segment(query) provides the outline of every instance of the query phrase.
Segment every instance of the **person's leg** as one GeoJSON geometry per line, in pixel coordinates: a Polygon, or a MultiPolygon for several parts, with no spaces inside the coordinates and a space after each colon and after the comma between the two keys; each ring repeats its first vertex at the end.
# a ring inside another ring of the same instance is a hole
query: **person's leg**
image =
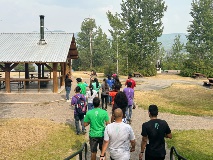
{"type": "Polygon", "coordinates": [[[102,109],[104,109],[104,95],[101,94],[101,101],[102,109]]]}
{"type": "Polygon", "coordinates": [[[91,137],[89,137],[90,144],[91,156],[91,160],[96,160],[97,149],[98,143],[98,139],[91,137]]]}
{"type": "Polygon", "coordinates": [[[129,108],[129,119],[131,122],[132,110],[132,105],[130,105],[129,108]]]}
{"type": "Polygon", "coordinates": [[[105,95],[104,100],[105,98],[105,109],[107,109],[108,96],[109,95],[105,95]]]}
{"type": "Polygon", "coordinates": [[[93,104],[92,103],[88,103],[88,111],[93,109],[93,104]]]}
{"type": "Polygon", "coordinates": [[[84,118],[83,118],[79,121],[81,121],[82,131],[83,135],[86,131],[85,132],[84,122],[84,118]]]}
{"type": "Polygon", "coordinates": [[[66,100],[69,100],[69,87],[65,87],[66,93],[66,100]]]}
{"type": "Polygon", "coordinates": [[[128,122],[129,120],[129,106],[127,106],[126,109],[126,118],[128,122]]]}
{"type": "Polygon", "coordinates": [[[145,160],[164,160],[165,159],[165,155],[164,157],[154,157],[150,155],[146,154],[145,155],[145,160]]]}
{"type": "Polygon", "coordinates": [[[74,115],[75,123],[76,130],[76,134],[78,134],[79,136],[80,132],[79,119],[80,118],[76,115],[74,115]]]}

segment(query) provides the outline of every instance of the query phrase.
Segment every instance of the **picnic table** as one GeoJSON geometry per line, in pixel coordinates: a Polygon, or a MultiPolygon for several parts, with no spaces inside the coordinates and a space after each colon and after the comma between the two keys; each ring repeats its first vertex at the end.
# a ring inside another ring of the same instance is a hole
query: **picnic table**
{"type": "Polygon", "coordinates": [[[195,74],[191,76],[194,78],[206,78],[206,76],[204,74],[200,73],[193,73],[195,74]]]}
{"type": "Polygon", "coordinates": [[[142,77],[142,75],[138,72],[133,72],[133,76],[136,77],[142,77]]]}
{"type": "Polygon", "coordinates": [[[208,78],[208,81],[202,81],[205,83],[202,85],[206,86],[210,86],[208,87],[213,88],[213,78],[208,78]]]}

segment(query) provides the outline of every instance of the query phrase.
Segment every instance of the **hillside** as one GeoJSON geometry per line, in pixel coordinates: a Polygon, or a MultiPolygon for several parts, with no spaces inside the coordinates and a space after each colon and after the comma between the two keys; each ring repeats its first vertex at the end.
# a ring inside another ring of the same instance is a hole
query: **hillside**
{"type": "Polygon", "coordinates": [[[180,36],[180,41],[185,44],[186,44],[187,40],[186,35],[185,33],[171,33],[173,34],[163,34],[160,38],[159,36],[158,41],[162,43],[162,48],[163,46],[166,51],[167,51],[171,50],[172,46],[174,43],[175,36],[177,36],[179,34],[180,36]]]}

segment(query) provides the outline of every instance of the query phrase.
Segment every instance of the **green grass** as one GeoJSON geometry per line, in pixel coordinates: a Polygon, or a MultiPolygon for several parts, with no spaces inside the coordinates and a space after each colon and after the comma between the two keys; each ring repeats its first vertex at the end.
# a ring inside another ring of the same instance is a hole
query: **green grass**
{"type": "Polygon", "coordinates": [[[83,144],[86,140],[84,135],[79,135],[81,136],[76,135],[75,130],[71,125],[60,124],[45,120],[29,119],[20,119],[18,120],[7,120],[1,121],[1,125],[2,129],[0,134],[0,149],[1,157],[10,160],[14,159],[19,160],[27,159],[34,160],[45,160],[49,159],[54,160],[63,159],[69,156],[81,148],[83,144]],[[7,134],[10,132],[10,135],[7,134]],[[5,137],[4,139],[1,137],[5,137]]]}
{"type": "Polygon", "coordinates": [[[173,138],[166,141],[168,145],[169,149],[170,148],[174,145],[176,149],[179,154],[184,157],[188,160],[213,160],[213,145],[212,141],[213,135],[213,130],[194,130],[180,131],[176,130],[172,132],[173,136],[173,138]]]}
{"type": "Polygon", "coordinates": [[[172,86],[161,90],[153,91],[137,91],[135,94],[136,100],[140,107],[147,109],[150,104],[155,104],[159,106],[160,113],[161,112],[167,112],[180,115],[184,115],[203,116],[213,116],[213,93],[211,89],[207,89],[201,86],[192,85],[188,84],[173,84],[172,86]]]}

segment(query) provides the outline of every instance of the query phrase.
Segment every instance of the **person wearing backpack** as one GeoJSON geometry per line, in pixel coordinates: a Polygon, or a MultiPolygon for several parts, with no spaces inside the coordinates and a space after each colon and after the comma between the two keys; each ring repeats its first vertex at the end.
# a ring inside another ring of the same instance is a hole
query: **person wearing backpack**
{"type": "Polygon", "coordinates": [[[100,99],[97,97],[96,96],[93,100],[94,109],[91,110],[86,113],[86,115],[84,119],[84,125],[85,127],[89,125],[90,125],[89,138],[90,147],[91,151],[91,160],[96,160],[97,148],[99,145],[99,149],[102,150],[102,145],[103,143],[105,126],[109,124],[109,119],[108,112],[100,108],[100,99]]]}
{"type": "Polygon", "coordinates": [[[71,106],[74,107],[74,117],[75,121],[76,133],[78,136],[81,132],[79,122],[81,123],[82,129],[82,133],[85,134],[84,120],[84,116],[85,116],[87,110],[86,99],[84,95],[79,93],[81,92],[81,89],[78,85],[75,89],[75,94],[76,92],[75,96],[72,97],[71,106]]]}

